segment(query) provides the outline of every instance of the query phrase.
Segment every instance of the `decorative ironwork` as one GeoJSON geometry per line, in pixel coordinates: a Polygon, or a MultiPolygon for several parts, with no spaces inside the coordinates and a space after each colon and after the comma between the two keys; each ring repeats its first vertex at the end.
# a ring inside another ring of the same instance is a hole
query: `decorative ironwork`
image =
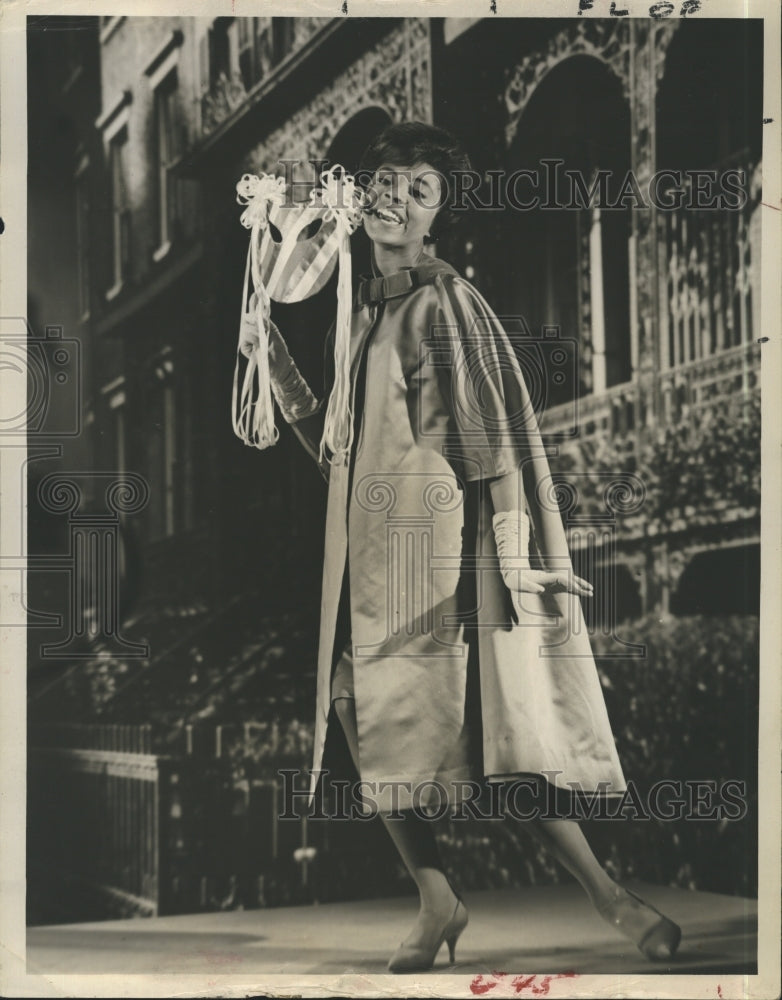
{"type": "MultiPolygon", "coordinates": [[[[760,231],[759,226],[760,181],[758,166],[744,163],[740,166],[746,179],[746,202],[741,209],[718,211],[694,208],[658,213],[659,254],[665,267],[663,294],[667,305],[661,312],[661,366],[665,368],[689,362],[752,340],[757,321],[758,295],[752,291],[759,286],[760,231]]],[[[681,189],[683,194],[689,195],[689,186],[686,182],[681,189]]],[[[720,163],[721,171],[732,164],[720,163]]]]}
{"type": "Polygon", "coordinates": [[[522,61],[506,72],[506,82],[501,98],[506,110],[505,142],[509,146],[513,143],[521,116],[533,92],[552,69],[567,58],[576,55],[591,55],[605,63],[611,68],[621,82],[624,94],[629,100],[630,90],[630,48],[631,40],[629,20],[584,19],[570,25],[552,37],[544,51],[536,50],[528,54],[522,61]]]}
{"type": "Polygon", "coordinates": [[[428,19],[408,19],[361,55],[359,59],[339,75],[308,104],[292,114],[282,126],[271,133],[247,155],[241,169],[254,173],[278,172],[280,160],[306,160],[324,156],[341,128],[357,113],[365,108],[380,107],[396,123],[412,117],[427,121],[432,121],[431,61],[428,19]]]}
{"type": "Polygon", "coordinates": [[[209,92],[204,95],[201,103],[202,129],[203,133],[207,134],[215,129],[218,125],[243,104],[247,96],[247,91],[244,81],[240,72],[236,71],[228,77],[225,73],[221,73],[209,92]]]}
{"type": "Polygon", "coordinates": [[[324,25],[332,19],[319,17],[297,17],[291,19],[293,22],[293,46],[295,49],[299,48],[324,27],[324,25]]]}
{"type": "MultiPolygon", "coordinates": [[[[644,426],[676,427],[695,409],[719,404],[747,392],[754,393],[759,388],[760,348],[757,343],[740,345],[659,373],[652,386],[636,381],[613,386],[602,393],[582,397],[577,404],[579,440],[586,440],[607,437],[624,440],[633,439],[644,426]],[[655,420],[650,411],[648,420],[638,420],[644,397],[648,400],[650,387],[656,389],[661,403],[655,420]]],[[[573,425],[573,404],[565,403],[546,410],[541,418],[541,430],[546,436],[566,433],[573,425]]]]}

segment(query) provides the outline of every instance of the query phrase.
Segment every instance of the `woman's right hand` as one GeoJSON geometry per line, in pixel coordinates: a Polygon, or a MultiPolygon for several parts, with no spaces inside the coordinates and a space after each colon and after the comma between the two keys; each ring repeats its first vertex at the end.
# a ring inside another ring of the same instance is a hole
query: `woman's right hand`
{"type": "Polygon", "coordinates": [[[250,358],[260,346],[260,340],[257,327],[257,323],[254,317],[248,315],[243,318],[240,330],[239,349],[244,356],[250,358]]]}
{"type": "Polygon", "coordinates": [[[242,318],[242,324],[239,330],[239,349],[246,358],[251,358],[261,345],[261,339],[258,335],[258,324],[254,316],[247,315],[242,318]]]}
{"type": "MultiPolygon", "coordinates": [[[[268,358],[271,376],[273,381],[284,382],[295,367],[281,333],[273,321],[267,316],[266,320],[268,339],[268,358]]],[[[255,306],[256,299],[254,294],[250,301],[250,309],[243,315],[240,327],[239,348],[242,354],[249,358],[260,348],[260,337],[258,328],[257,313],[255,306]]]]}
{"type": "Polygon", "coordinates": [[[244,356],[251,358],[260,345],[257,318],[257,296],[254,292],[249,300],[248,311],[243,314],[241,321],[238,348],[244,356]]]}

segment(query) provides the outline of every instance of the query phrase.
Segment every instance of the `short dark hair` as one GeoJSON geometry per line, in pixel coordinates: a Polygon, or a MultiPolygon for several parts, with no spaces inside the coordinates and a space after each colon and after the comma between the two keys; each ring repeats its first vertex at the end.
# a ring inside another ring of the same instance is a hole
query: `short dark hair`
{"type": "Polygon", "coordinates": [[[384,164],[400,167],[410,167],[427,162],[438,172],[443,188],[440,209],[432,225],[431,239],[437,239],[459,218],[452,208],[456,174],[470,169],[470,161],[459,141],[445,129],[418,121],[411,121],[388,126],[375,137],[362,155],[357,176],[359,182],[365,182],[384,164]]]}

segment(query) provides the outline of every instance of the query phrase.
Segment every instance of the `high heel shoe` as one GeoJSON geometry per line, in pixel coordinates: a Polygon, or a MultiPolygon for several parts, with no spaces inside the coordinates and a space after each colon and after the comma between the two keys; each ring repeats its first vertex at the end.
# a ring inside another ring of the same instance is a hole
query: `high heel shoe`
{"type": "Polygon", "coordinates": [[[598,913],[628,938],[633,941],[645,957],[653,961],[663,961],[673,957],[681,941],[681,928],[676,924],[630,890],[617,886],[614,900],[598,908],[598,913]]]}
{"type": "Polygon", "coordinates": [[[425,971],[431,969],[437,954],[445,941],[448,946],[451,965],[455,962],[455,945],[468,922],[468,913],[461,898],[457,896],[457,902],[451,917],[439,932],[432,947],[402,943],[388,962],[388,972],[395,973],[425,971]]]}

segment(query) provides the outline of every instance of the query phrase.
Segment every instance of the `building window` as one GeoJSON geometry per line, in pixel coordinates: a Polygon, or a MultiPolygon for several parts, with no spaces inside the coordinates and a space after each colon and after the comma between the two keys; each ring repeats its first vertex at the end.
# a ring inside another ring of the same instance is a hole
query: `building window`
{"type": "Polygon", "coordinates": [[[164,470],[163,482],[164,488],[164,514],[165,536],[173,535],[175,528],[175,512],[176,500],[175,491],[176,487],[175,474],[177,460],[176,437],[176,401],[174,384],[169,383],[163,387],[163,448],[164,470]]]}
{"type": "Polygon", "coordinates": [[[294,44],[294,18],[275,17],[271,19],[272,21],[272,57],[275,64],[280,62],[293,50],[294,44]]]}
{"type": "Polygon", "coordinates": [[[156,89],[154,94],[155,110],[155,140],[157,187],[157,233],[159,244],[159,251],[165,252],[174,234],[178,215],[178,186],[176,178],[172,176],[170,169],[181,152],[178,136],[179,121],[177,103],[178,80],[176,69],[168,74],[156,89]]]}
{"type": "Polygon", "coordinates": [[[144,514],[147,538],[152,543],[192,529],[196,518],[196,495],[193,489],[194,467],[194,390],[187,371],[175,358],[172,348],[166,347],[149,362],[143,382],[140,427],[146,466],[144,471],[149,487],[149,502],[144,514]]]}
{"type": "Polygon", "coordinates": [[[222,83],[229,83],[238,74],[239,21],[248,19],[236,19],[228,17],[215,18],[205,35],[201,37],[199,45],[200,87],[202,96],[214,91],[222,83]]]}
{"type": "Polygon", "coordinates": [[[249,90],[267,75],[273,64],[272,18],[267,17],[237,18],[237,32],[239,59],[239,68],[245,88],[249,90]]]}
{"type": "Polygon", "coordinates": [[[105,43],[111,36],[125,19],[125,16],[101,16],[100,21],[100,40],[101,44],[105,43]]]}
{"type": "Polygon", "coordinates": [[[63,68],[63,88],[67,90],[81,74],[83,57],[82,46],[82,35],[79,27],[74,27],[62,32],[62,42],[64,51],[63,68]]]}
{"type": "Polygon", "coordinates": [[[295,18],[263,17],[241,18],[217,17],[200,42],[201,92],[213,91],[222,79],[230,83],[239,77],[246,91],[250,89],[268,74],[272,67],[286,58],[293,51],[295,38],[295,18]]]}
{"type": "Polygon", "coordinates": [[[86,168],[77,175],[76,182],[76,254],[79,314],[82,319],[89,317],[90,305],[90,235],[89,231],[90,209],[88,176],[86,168]]]}
{"type": "Polygon", "coordinates": [[[221,17],[216,19],[209,33],[208,39],[209,51],[209,86],[214,86],[222,76],[229,80],[232,74],[231,43],[230,30],[233,19],[221,17]]]}
{"type": "Polygon", "coordinates": [[[264,17],[238,18],[222,17],[216,19],[200,42],[201,90],[202,94],[212,91],[224,80],[229,83],[240,80],[245,90],[249,90],[267,75],[273,66],[285,59],[294,48],[294,18],[264,17]]]}
{"type": "Polygon", "coordinates": [[[124,376],[120,376],[101,388],[102,403],[100,407],[101,419],[100,447],[101,451],[101,466],[110,469],[121,478],[127,470],[126,451],[126,396],[124,376]]]}
{"type": "Polygon", "coordinates": [[[194,428],[196,421],[196,408],[194,404],[194,389],[192,381],[192,374],[180,370],[178,374],[177,387],[177,407],[178,435],[177,458],[175,467],[176,489],[176,513],[178,530],[187,531],[193,529],[195,522],[195,502],[196,492],[193,487],[194,473],[194,428]]]}
{"type": "Polygon", "coordinates": [[[254,24],[256,18],[239,18],[237,22],[238,34],[239,68],[246,89],[250,89],[259,78],[255,49],[254,24]]]}
{"type": "Polygon", "coordinates": [[[150,498],[147,510],[148,535],[151,542],[173,535],[176,525],[177,410],[176,387],[174,376],[174,364],[170,351],[165,351],[154,360],[147,387],[144,409],[144,441],[148,465],[146,470],[150,489],[150,498]]]}
{"type": "Polygon", "coordinates": [[[109,144],[109,173],[112,216],[113,288],[118,289],[129,272],[130,262],[130,215],[127,186],[127,128],[123,127],[112,138],[109,144]]]}
{"type": "Polygon", "coordinates": [[[113,394],[109,401],[110,415],[112,456],[114,465],[114,469],[121,479],[126,471],[126,444],[125,405],[126,399],[124,391],[113,394]]]}

